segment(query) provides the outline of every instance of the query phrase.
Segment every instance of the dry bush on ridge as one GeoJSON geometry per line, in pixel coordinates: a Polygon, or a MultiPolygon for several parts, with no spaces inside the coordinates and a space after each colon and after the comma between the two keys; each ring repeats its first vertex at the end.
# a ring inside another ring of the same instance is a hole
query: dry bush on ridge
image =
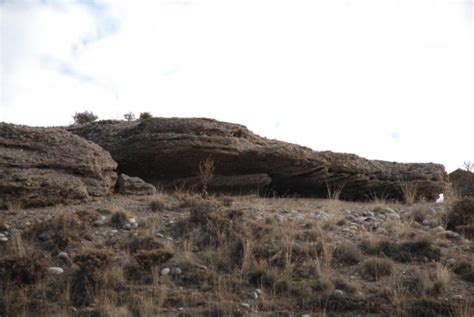
{"type": "Polygon", "coordinates": [[[10,283],[17,286],[28,284],[33,284],[45,276],[45,264],[46,262],[44,258],[38,254],[30,254],[27,256],[11,255],[0,257],[0,280],[4,283],[10,283]]]}
{"type": "Polygon", "coordinates": [[[352,243],[346,243],[336,247],[333,253],[333,264],[336,265],[340,264],[345,265],[354,265],[358,263],[362,260],[362,254],[359,249],[358,246],[352,243]]]}
{"type": "Polygon", "coordinates": [[[404,201],[407,205],[411,205],[415,203],[417,198],[418,189],[418,185],[416,183],[408,181],[399,181],[399,187],[403,196],[404,200],[404,201]]]}
{"type": "Polygon", "coordinates": [[[214,163],[215,162],[209,157],[205,160],[200,162],[199,165],[199,170],[202,186],[202,195],[204,198],[208,198],[209,194],[208,193],[208,187],[209,183],[212,179],[214,176],[214,172],[215,168],[214,163]]]}
{"type": "Polygon", "coordinates": [[[110,223],[115,226],[119,228],[122,228],[123,225],[129,222],[129,220],[131,217],[127,212],[123,211],[115,211],[112,215],[110,219],[110,223]]]}
{"type": "Polygon", "coordinates": [[[74,123],[75,124],[79,124],[79,125],[88,123],[96,121],[99,118],[92,112],[86,111],[84,112],[76,112],[73,117],[74,123]]]}

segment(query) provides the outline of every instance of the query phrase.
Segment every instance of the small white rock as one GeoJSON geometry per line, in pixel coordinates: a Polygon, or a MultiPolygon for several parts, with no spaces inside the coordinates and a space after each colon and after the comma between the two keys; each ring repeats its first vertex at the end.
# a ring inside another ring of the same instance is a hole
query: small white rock
{"type": "Polygon", "coordinates": [[[259,288],[255,289],[255,292],[259,295],[263,294],[262,293],[261,289],[257,289],[259,288]]]}
{"type": "Polygon", "coordinates": [[[333,294],[336,296],[340,297],[344,296],[344,292],[341,290],[338,289],[334,290],[333,294]]]}
{"type": "Polygon", "coordinates": [[[446,262],[451,265],[454,265],[456,263],[456,259],[452,258],[451,258],[446,261],[446,262]]]}
{"type": "Polygon", "coordinates": [[[135,218],[131,218],[128,220],[130,224],[132,224],[136,223],[136,219],[135,218]]]}
{"type": "Polygon", "coordinates": [[[104,221],[102,220],[95,220],[93,223],[94,226],[102,226],[104,225],[104,221]]]}
{"type": "Polygon", "coordinates": [[[136,223],[132,223],[131,227],[134,229],[138,228],[138,223],[134,222],[136,223]]]}
{"type": "Polygon", "coordinates": [[[177,310],[181,312],[182,311],[184,311],[184,307],[178,307],[177,310]]]}
{"type": "Polygon", "coordinates": [[[241,307],[249,310],[251,308],[250,304],[246,303],[241,303],[240,305],[241,307]]]}
{"type": "Polygon", "coordinates": [[[66,259],[68,258],[68,254],[66,252],[62,251],[63,252],[59,252],[57,256],[57,257],[62,259],[66,259]]]}
{"type": "Polygon", "coordinates": [[[310,317],[310,314],[304,314],[302,315],[300,316],[302,317],[310,317]]]}
{"type": "Polygon", "coordinates": [[[164,235],[158,232],[154,234],[156,235],[155,236],[159,237],[160,238],[164,238],[164,235]]]}
{"type": "Polygon", "coordinates": [[[122,228],[125,230],[130,230],[131,228],[131,224],[129,223],[125,223],[127,224],[124,224],[122,228]]]}
{"type": "Polygon", "coordinates": [[[2,233],[0,233],[0,238],[5,237],[6,237],[6,235],[2,233]]]}
{"type": "Polygon", "coordinates": [[[463,296],[461,295],[453,295],[452,298],[454,300],[462,300],[463,298],[463,296]]]}
{"type": "Polygon", "coordinates": [[[48,269],[48,273],[55,275],[59,275],[63,273],[65,271],[62,268],[58,267],[49,267],[48,269]]]}
{"type": "Polygon", "coordinates": [[[258,295],[255,291],[250,293],[249,292],[249,297],[252,299],[256,300],[258,299],[258,295]]]}
{"type": "Polygon", "coordinates": [[[7,242],[8,240],[8,238],[6,237],[0,237],[0,242],[7,242]]]}
{"type": "Polygon", "coordinates": [[[169,274],[170,272],[170,268],[163,268],[160,273],[162,276],[165,276],[169,274]]]}

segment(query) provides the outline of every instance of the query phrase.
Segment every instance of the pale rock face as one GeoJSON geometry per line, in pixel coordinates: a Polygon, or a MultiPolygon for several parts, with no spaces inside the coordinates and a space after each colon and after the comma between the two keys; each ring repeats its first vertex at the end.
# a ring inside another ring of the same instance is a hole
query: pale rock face
{"type": "Polygon", "coordinates": [[[93,197],[107,195],[113,193],[117,177],[115,171],[117,164],[106,151],[96,144],[85,140],[63,129],[57,128],[39,128],[0,123],[0,207],[9,202],[20,202],[22,207],[54,205],[60,203],[76,203],[89,200],[93,197]]]}

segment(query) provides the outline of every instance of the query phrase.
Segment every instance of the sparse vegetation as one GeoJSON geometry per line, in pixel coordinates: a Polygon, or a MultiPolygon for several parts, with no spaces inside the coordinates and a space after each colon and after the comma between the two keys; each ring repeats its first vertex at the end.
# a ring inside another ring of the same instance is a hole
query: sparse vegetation
{"type": "Polygon", "coordinates": [[[140,112],[139,120],[144,120],[148,119],[153,118],[152,114],[149,112],[142,112],[141,114],[140,112]]]}
{"type": "Polygon", "coordinates": [[[404,199],[404,202],[408,205],[413,205],[416,201],[418,193],[418,186],[415,182],[406,180],[407,181],[399,181],[399,187],[404,199]]]}
{"type": "Polygon", "coordinates": [[[455,230],[460,232],[467,237],[474,237],[474,198],[469,197],[461,200],[454,204],[448,214],[447,221],[447,228],[451,230],[455,230]]]}
{"type": "Polygon", "coordinates": [[[80,125],[96,121],[99,118],[92,112],[87,111],[83,112],[76,112],[73,117],[74,123],[80,125]]]}
{"type": "Polygon", "coordinates": [[[199,170],[202,186],[202,195],[205,199],[209,196],[208,191],[208,187],[209,183],[212,179],[214,176],[214,172],[215,168],[214,163],[210,156],[205,160],[200,162],[199,166],[199,170]]]}
{"type": "Polygon", "coordinates": [[[35,211],[37,219],[20,230],[16,228],[16,218],[29,219],[27,213],[5,213],[4,220],[14,227],[5,245],[0,243],[0,279],[7,282],[0,285],[0,315],[26,316],[39,311],[49,316],[69,316],[72,307],[80,314],[120,316],[173,315],[180,312],[192,316],[231,316],[247,311],[240,303],[248,303],[255,314],[281,316],[285,313],[320,315],[385,315],[388,311],[398,316],[468,316],[472,311],[467,300],[443,300],[459,295],[467,299],[472,294],[473,262],[457,253],[445,254],[440,252],[439,246],[457,245],[456,253],[461,251],[463,241],[440,238],[430,227],[420,224],[425,220],[435,221],[438,214],[431,214],[424,204],[390,206],[401,215],[400,219],[382,219],[388,212],[382,203],[357,204],[341,201],[335,206],[328,200],[312,200],[288,198],[261,198],[253,196],[206,196],[182,191],[169,194],[163,192],[151,197],[115,197],[118,203],[97,207],[95,202],[82,206],[67,207],[50,217],[35,211]],[[49,267],[62,267],[65,273],[55,275],[47,272],[49,267]],[[132,217],[139,223],[137,227],[124,229],[132,217]],[[102,219],[103,225],[91,227],[97,219],[102,219]],[[373,230],[373,219],[381,223],[373,230]],[[357,213],[364,216],[351,217],[357,213]]]}
{"type": "Polygon", "coordinates": [[[131,112],[124,114],[123,116],[126,121],[134,121],[135,119],[135,115],[131,112]]]}

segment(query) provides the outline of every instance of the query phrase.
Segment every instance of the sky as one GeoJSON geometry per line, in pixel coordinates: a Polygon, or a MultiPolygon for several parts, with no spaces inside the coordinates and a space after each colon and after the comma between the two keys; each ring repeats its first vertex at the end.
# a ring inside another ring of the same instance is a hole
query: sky
{"type": "Polygon", "coordinates": [[[307,146],[313,149],[352,153],[371,159],[405,162],[432,162],[444,164],[449,172],[461,166],[464,161],[474,161],[474,0],[127,0],[0,0],[1,35],[0,40],[0,121],[37,126],[71,125],[74,112],[93,111],[102,119],[122,119],[125,112],[149,112],[158,117],[208,117],[242,124],[261,136],[307,146]]]}

